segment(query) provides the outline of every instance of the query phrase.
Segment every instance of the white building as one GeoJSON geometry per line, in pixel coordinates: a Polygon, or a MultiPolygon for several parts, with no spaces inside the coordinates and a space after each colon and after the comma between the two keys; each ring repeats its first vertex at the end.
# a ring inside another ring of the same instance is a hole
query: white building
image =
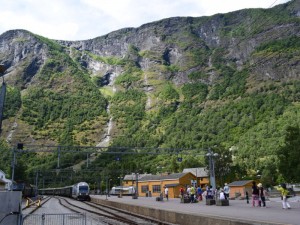
{"type": "Polygon", "coordinates": [[[11,180],[5,178],[5,174],[1,169],[0,172],[0,190],[10,190],[10,189],[12,182],[11,180]]]}

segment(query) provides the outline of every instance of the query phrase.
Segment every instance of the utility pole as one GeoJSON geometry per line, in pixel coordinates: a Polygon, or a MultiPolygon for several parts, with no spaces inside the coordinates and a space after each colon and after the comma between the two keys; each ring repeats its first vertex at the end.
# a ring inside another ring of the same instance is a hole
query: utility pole
{"type": "Polygon", "coordinates": [[[0,135],[2,131],[2,124],[4,108],[5,99],[6,91],[6,84],[4,80],[4,73],[6,70],[5,66],[1,64],[0,65],[0,73],[2,77],[3,80],[0,94],[0,135]]]}
{"type": "Polygon", "coordinates": [[[216,189],[215,172],[215,168],[214,168],[215,166],[214,157],[218,157],[218,154],[213,152],[211,149],[212,148],[209,148],[207,153],[206,156],[209,157],[209,165],[210,179],[210,183],[214,191],[216,189]]]}

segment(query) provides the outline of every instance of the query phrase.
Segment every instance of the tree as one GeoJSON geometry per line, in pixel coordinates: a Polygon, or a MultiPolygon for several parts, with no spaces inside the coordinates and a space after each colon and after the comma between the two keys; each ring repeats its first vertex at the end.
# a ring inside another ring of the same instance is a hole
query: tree
{"type": "Polygon", "coordinates": [[[279,159],[279,165],[278,167],[279,171],[282,175],[286,182],[300,182],[300,175],[299,177],[300,171],[300,131],[299,127],[295,127],[289,126],[286,130],[285,143],[286,144],[277,151],[277,155],[279,159]]]}
{"type": "Polygon", "coordinates": [[[216,157],[214,157],[215,163],[215,175],[221,186],[229,179],[233,164],[232,159],[232,153],[228,150],[230,149],[225,149],[225,148],[221,146],[219,147],[215,147],[213,150],[213,152],[218,154],[218,156],[216,157]]]}

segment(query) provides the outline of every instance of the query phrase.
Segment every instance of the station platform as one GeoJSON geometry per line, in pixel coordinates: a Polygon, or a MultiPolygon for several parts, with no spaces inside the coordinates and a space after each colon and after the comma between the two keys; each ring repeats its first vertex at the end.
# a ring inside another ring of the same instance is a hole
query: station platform
{"type": "Polygon", "coordinates": [[[229,206],[206,205],[206,201],[201,201],[197,203],[181,203],[179,198],[160,201],[156,201],[156,197],[139,197],[133,200],[132,196],[124,196],[120,198],[117,196],[95,195],[91,195],[92,202],[98,202],[140,214],[151,217],[174,224],[191,225],[199,224],[204,225],[224,224],[225,225],[244,225],[248,224],[277,225],[300,225],[300,199],[298,196],[288,199],[292,209],[282,209],[282,204],[280,198],[270,198],[266,203],[267,207],[252,207],[251,200],[248,205],[245,200],[229,200],[229,206]]]}

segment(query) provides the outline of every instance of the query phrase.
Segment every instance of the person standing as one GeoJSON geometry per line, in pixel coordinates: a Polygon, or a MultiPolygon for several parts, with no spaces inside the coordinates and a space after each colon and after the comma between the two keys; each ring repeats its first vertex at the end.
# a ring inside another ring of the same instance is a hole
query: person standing
{"type": "Polygon", "coordinates": [[[226,197],[225,193],[223,189],[222,188],[219,195],[219,199],[222,200],[226,199],[226,197]]]}
{"type": "Polygon", "coordinates": [[[169,191],[167,186],[165,186],[165,196],[168,202],[168,193],[169,191]]]}
{"type": "Polygon", "coordinates": [[[184,188],[182,186],[180,189],[181,200],[183,201],[184,197],[184,188]]]}
{"type": "Polygon", "coordinates": [[[198,185],[197,190],[198,201],[202,201],[202,190],[200,186],[199,187],[198,185]]]}
{"type": "Polygon", "coordinates": [[[260,197],[259,206],[263,205],[261,206],[266,207],[266,206],[265,191],[261,183],[260,182],[257,186],[259,190],[259,199],[260,197]]]}
{"type": "Polygon", "coordinates": [[[226,182],[224,185],[223,191],[224,190],[225,199],[229,199],[230,188],[226,182]]]}
{"type": "Polygon", "coordinates": [[[192,204],[195,200],[195,195],[196,191],[194,186],[193,185],[190,189],[191,201],[192,204]]]}
{"type": "Polygon", "coordinates": [[[247,190],[245,194],[246,196],[246,201],[248,205],[249,203],[249,195],[247,190]]]}
{"type": "Polygon", "coordinates": [[[253,207],[257,206],[258,208],[259,204],[259,191],[255,181],[253,181],[252,184],[252,205],[253,207]]]}
{"type": "Polygon", "coordinates": [[[286,184],[284,183],[280,185],[276,188],[276,189],[281,192],[282,200],[282,205],[283,209],[291,209],[291,207],[288,201],[288,197],[287,197],[289,193],[289,192],[286,187],[286,184]]]}
{"type": "Polygon", "coordinates": [[[188,198],[190,198],[190,194],[191,188],[189,185],[186,190],[186,191],[188,198]]]}
{"type": "Polygon", "coordinates": [[[214,199],[214,194],[212,188],[212,186],[208,186],[206,193],[206,199],[214,199]]]}

